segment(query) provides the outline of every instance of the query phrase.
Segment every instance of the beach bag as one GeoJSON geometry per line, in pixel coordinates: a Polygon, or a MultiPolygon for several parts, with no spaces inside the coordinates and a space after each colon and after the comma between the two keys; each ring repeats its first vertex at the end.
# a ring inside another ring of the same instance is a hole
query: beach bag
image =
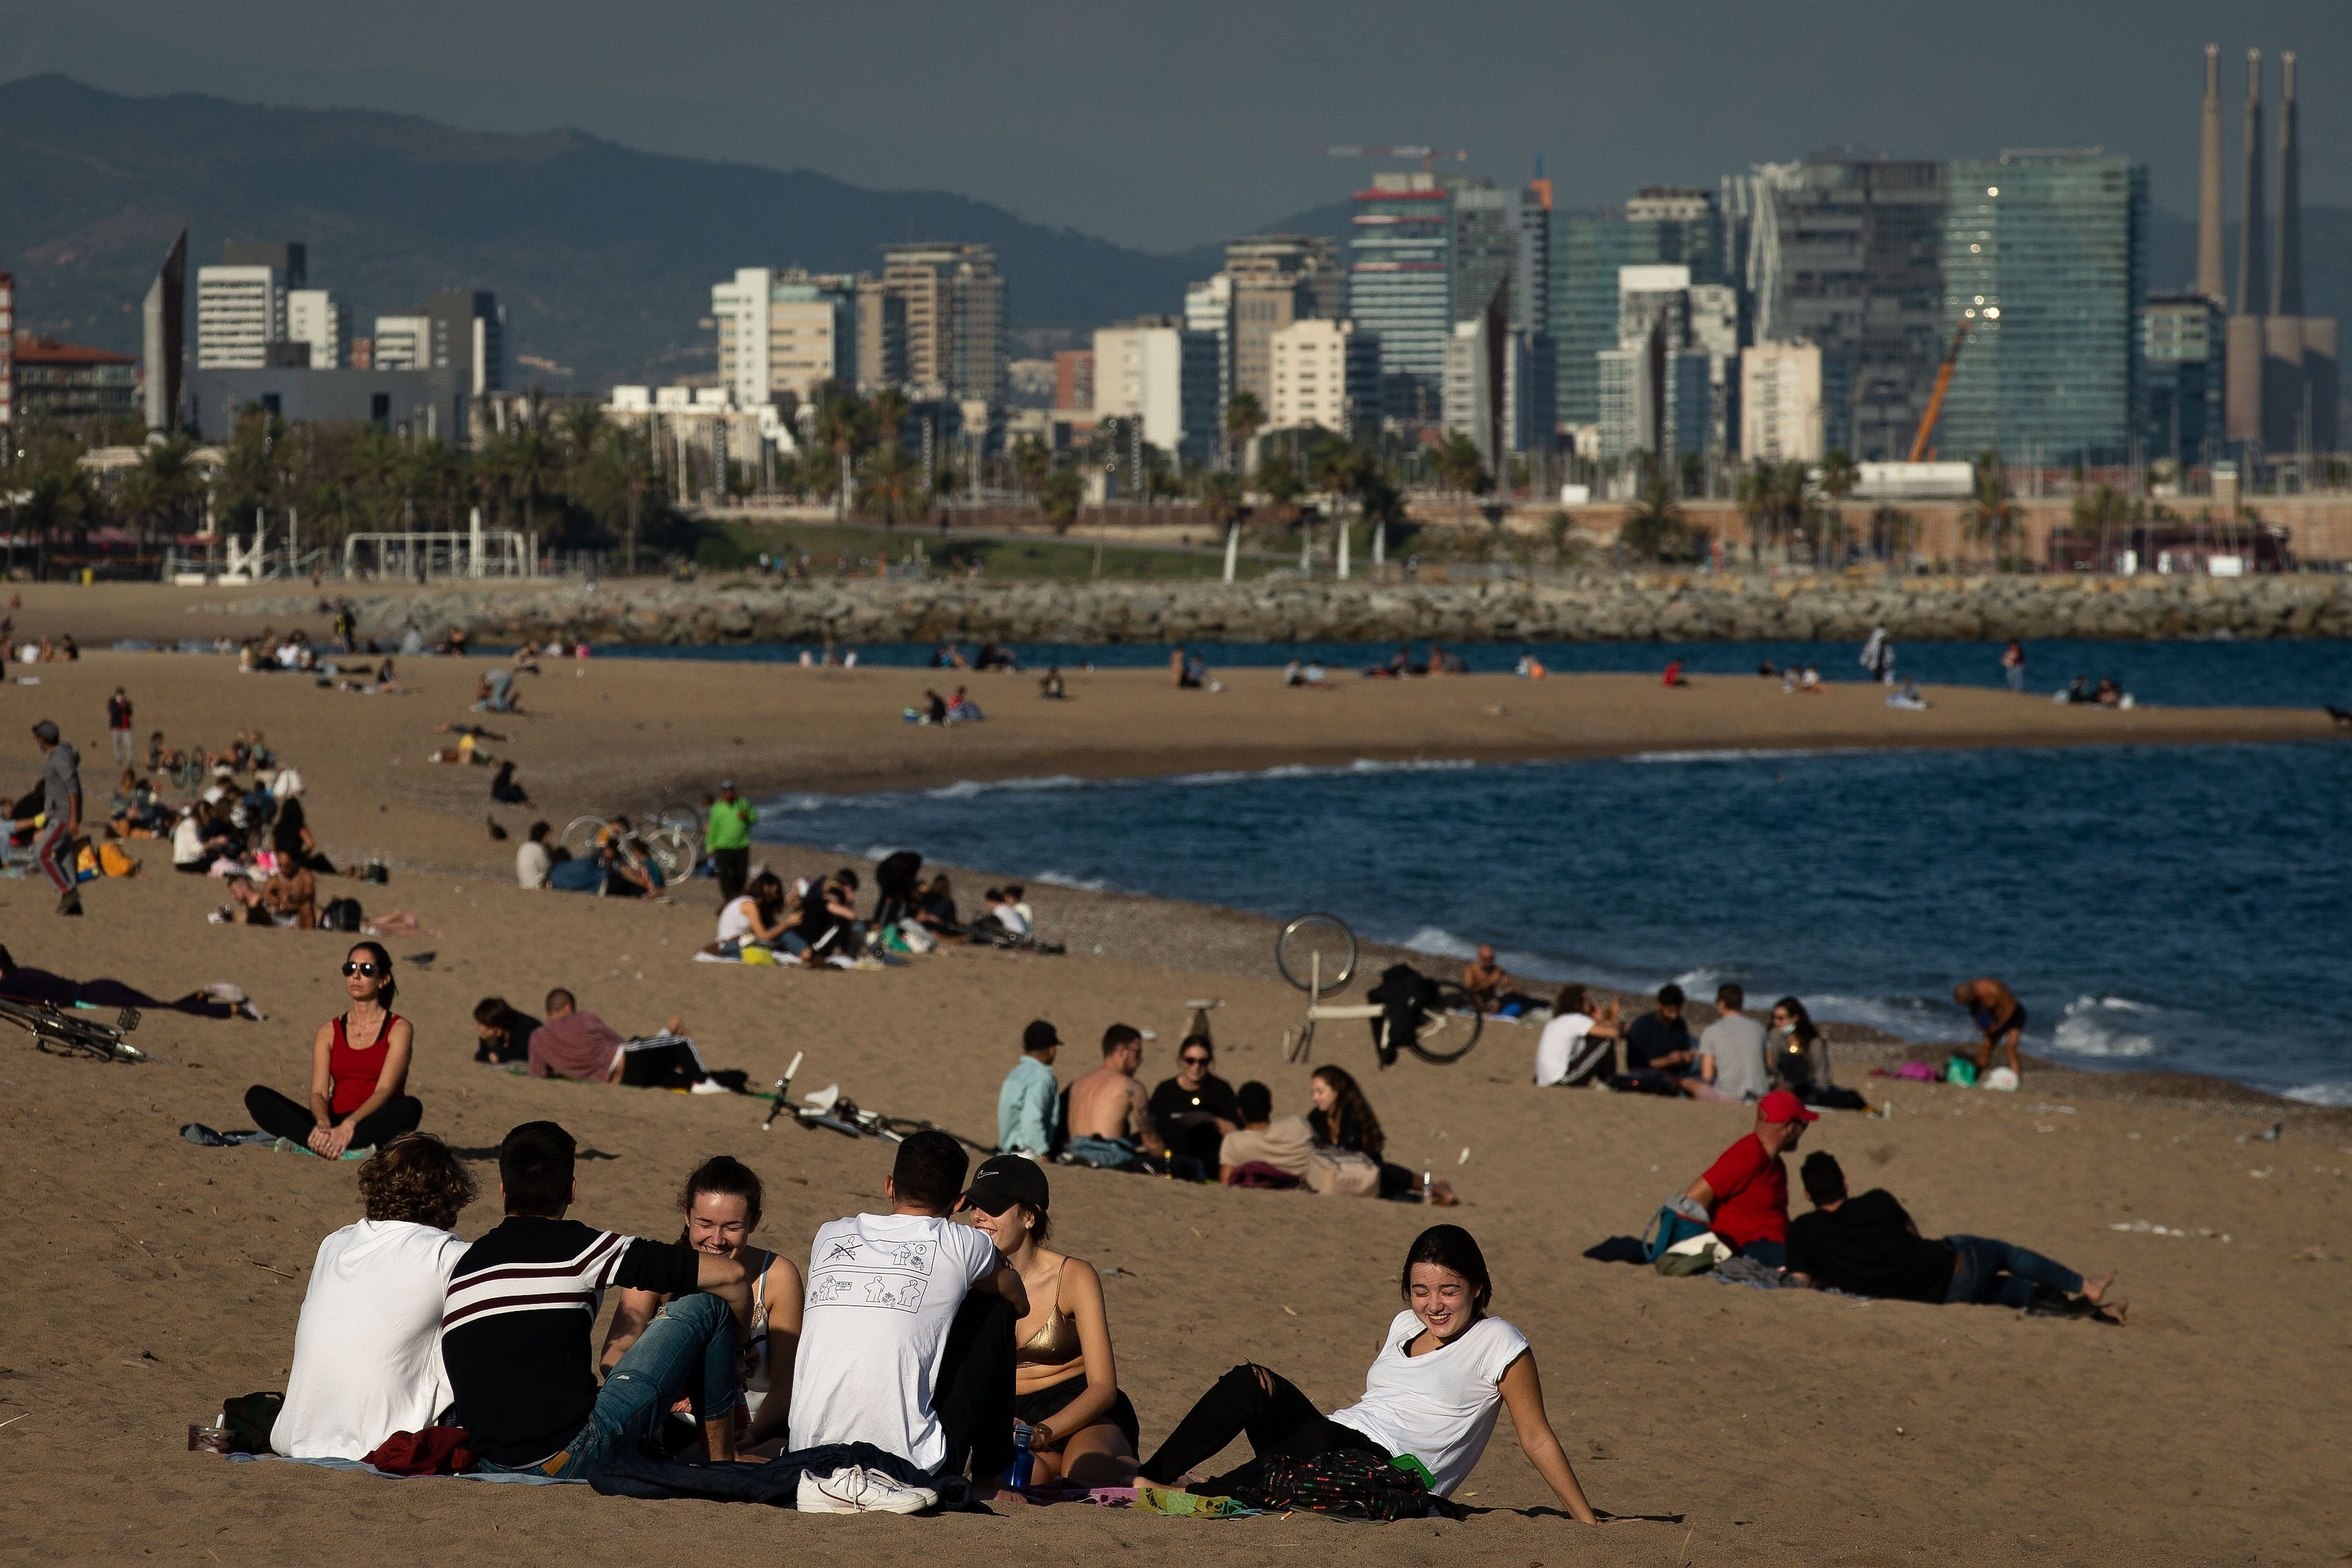
{"type": "Polygon", "coordinates": [[[100,870],[108,877],[127,877],[136,874],[140,868],[140,863],[115,844],[104,843],[98,847],[98,860],[100,870]]]}
{"type": "Polygon", "coordinates": [[[1677,1198],[1664,1205],[1643,1233],[1645,1261],[1654,1264],[1678,1244],[1710,1233],[1710,1226],[1704,1217],[1695,1218],[1677,1206],[1685,1200],[1677,1198]]]}
{"type": "Polygon", "coordinates": [[[1954,1053],[1947,1061],[1943,1076],[1948,1082],[1963,1087],[1973,1087],[1977,1080],[1977,1068],[1972,1059],[1954,1053]]]}
{"type": "Polygon", "coordinates": [[[1682,1240],[1656,1258],[1653,1265],[1656,1272],[1664,1277],[1683,1277],[1706,1272],[1724,1263],[1734,1256],[1732,1248],[1711,1232],[1703,1232],[1682,1240]]]}
{"type": "Polygon", "coordinates": [[[1305,1180],[1307,1186],[1319,1194],[1343,1196],[1372,1196],[1378,1194],[1380,1163],[1364,1153],[1333,1149],[1318,1149],[1311,1152],[1305,1180]]]}
{"type": "Polygon", "coordinates": [[[1235,1489],[1244,1500],[1269,1510],[1292,1510],[1381,1521],[1429,1517],[1434,1501],[1417,1466],[1411,1471],[1375,1454],[1343,1448],[1307,1458],[1277,1454],[1264,1460],[1263,1480],[1256,1489],[1235,1489]]]}

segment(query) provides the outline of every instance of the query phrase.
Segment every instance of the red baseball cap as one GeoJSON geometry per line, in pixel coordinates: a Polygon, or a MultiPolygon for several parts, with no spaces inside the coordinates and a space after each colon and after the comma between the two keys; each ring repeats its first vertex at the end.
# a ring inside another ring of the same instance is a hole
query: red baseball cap
{"type": "Polygon", "coordinates": [[[1819,1113],[1806,1108],[1795,1094],[1786,1089],[1776,1089],[1765,1095],[1758,1105],[1759,1120],[1779,1124],[1792,1121],[1812,1122],[1819,1120],[1819,1113]]]}

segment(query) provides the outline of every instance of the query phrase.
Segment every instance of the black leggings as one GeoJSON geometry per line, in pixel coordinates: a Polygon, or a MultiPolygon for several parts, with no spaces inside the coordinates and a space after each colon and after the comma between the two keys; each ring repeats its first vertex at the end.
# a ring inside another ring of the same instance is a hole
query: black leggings
{"type": "MultiPolygon", "coordinates": [[[[257,1129],[298,1143],[305,1143],[319,1125],[308,1108],[265,1086],[255,1086],[247,1090],[244,1102],[257,1129]]],[[[404,1094],[393,1097],[354,1127],[351,1147],[380,1147],[396,1135],[415,1130],[421,1122],[423,1109],[417,1099],[404,1094]]]]}
{"type": "Polygon", "coordinates": [[[1324,1416],[1292,1383],[1266,1369],[1246,1363],[1234,1367],[1206,1392],[1139,1472],[1144,1480],[1165,1486],[1214,1457],[1237,1436],[1246,1433],[1255,1458],[1251,1462],[1204,1483],[1202,1489],[1214,1495],[1228,1495],[1235,1485],[1249,1487],[1261,1480],[1264,1459],[1276,1454],[1306,1458],[1340,1450],[1363,1451],[1388,1459],[1390,1456],[1363,1434],[1324,1416]]]}
{"type": "Polygon", "coordinates": [[[1003,1298],[992,1294],[971,1294],[960,1306],[944,1347],[931,1404],[945,1440],[946,1453],[939,1473],[951,1476],[968,1472],[975,1481],[987,1482],[1001,1478],[1014,1461],[1014,1330],[1018,1316],[1003,1298]]]}
{"type": "Polygon", "coordinates": [[[690,1088],[706,1076],[694,1047],[683,1040],[675,1043],[630,1048],[623,1052],[620,1082],[629,1087],[690,1088]]]}

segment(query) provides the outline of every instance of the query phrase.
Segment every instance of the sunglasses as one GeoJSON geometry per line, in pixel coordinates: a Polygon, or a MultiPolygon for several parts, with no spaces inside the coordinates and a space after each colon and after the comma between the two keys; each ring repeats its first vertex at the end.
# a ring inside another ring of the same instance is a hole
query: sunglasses
{"type": "Polygon", "coordinates": [[[1189,1055],[1180,1058],[1182,1065],[1208,1065],[1213,1058],[1207,1056],[1200,1056],[1189,1055]]]}
{"type": "Polygon", "coordinates": [[[373,962],[360,963],[346,962],[341,967],[341,973],[346,977],[361,974],[375,978],[381,972],[379,966],[373,962]]]}

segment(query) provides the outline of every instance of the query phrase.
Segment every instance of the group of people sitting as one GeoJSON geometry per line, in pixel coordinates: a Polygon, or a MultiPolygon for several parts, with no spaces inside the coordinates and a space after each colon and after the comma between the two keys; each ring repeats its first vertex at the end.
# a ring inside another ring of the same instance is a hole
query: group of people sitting
{"type": "Polygon", "coordinates": [[[958,685],[951,697],[943,697],[933,689],[926,689],[922,704],[902,709],[902,718],[908,722],[929,725],[982,721],[986,716],[963,686],[958,685]]]}
{"type": "Polygon", "coordinates": [[[753,871],[740,894],[722,898],[715,939],[698,955],[706,960],[769,963],[793,961],[806,966],[872,967],[945,943],[1045,948],[1034,941],[1034,913],[1020,883],[986,889],[983,909],[967,920],[961,916],[948,873],[920,874],[920,857],[902,851],[877,866],[876,903],[869,919],[858,913],[862,878],[852,867],[790,882],[763,868],[753,871]]]}
{"type": "Polygon", "coordinates": [[[1401,679],[1418,676],[1432,677],[1467,674],[1466,661],[1459,655],[1433,641],[1426,660],[1415,660],[1410,644],[1401,644],[1389,659],[1363,668],[1360,673],[1367,679],[1401,679]]]}
{"type": "MultiPolygon", "coordinates": [[[[543,819],[531,824],[516,853],[517,885],[524,889],[592,893],[604,897],[659,899],[667,887],[664,874],[626,816],[616,816],[597,835],[593,847],[577,858],[554,838],[551,826],[543,819]]],[[[492,782],[492,799],[502,804],[528,804],[527,795],[514,781],[511,763],[503,763],[492,782]]]]}
{"type": "Polygon", "coordinates": [[[991,640],[982,642],[976,655],[967,656],[958,644],[951,643],[941,645],[929,657],[928,668],[985,671],[1018,672],[1018,657],[1013,649],[991,640]]]}
{"type": "Polygon", "coordinates": [[[1538,1086],[1597,1087],[1700,1100],[1754,1103],[1779,1088],[1808,1105],[1858,1110],[1866,1104],[1859,1094],[1833,1083],[1829,1042],[1800,997],[1785,996],[1772,1004],[1767,1023],[1748,1016],[1744,988],[1734,982],[1717,986],[1715,1019],[1695,1036],[1685,1015],[1686,997],[1678,984],[1660,986],[1652,1009],[1627,1023],[1616,1001],[1594,1005],[1585,986],[1572,983],[1560,988],[1537,1046],[1535,1080],[1538,1086]]]}
{"type": "Polygon", "coordinates": [[[2135,700],[2114,677],[2101,677],[2095,683],[2087,677],[2079,675],[2072,679],[2067,688],[2058,693],[2055,700],[2063,705],[2094,705],[2113,709],[2129,709],[2135,706],[2135,700]]]}
{"type": "Polygon", "coordinates": [[[1301,1114],[1275,1117],[1271,1089],[1255,1079],[1236,1089],[1213,1072],[1215,1047],[1198,1015],[1177,1049],[1177,1071],[1147,1095],[1139,1078],[1146,1045],[1141,1031],[1125,1024],[1112,1024],[1102,1036],[1100,1066],[1062,1088],[1053,1068],[1063,1043],[1051,1022],[1035,1020],[1024,1031],[1021,1055],[1001,1086],[997,1109],[998,1147],[1034,1160],[1168,1175],[1179,1180],[1453,1205],[1458,1201],[1446,1183],[1384,1160],[1388,1141],[1380,1121],[1353,1076],[1335,1064],[1317,1068],[1309,1081],[1309,1107],[1301,1114]]]}
{"type": "Polygon", "coordinates": [[[1139,1413],[1120,1382],[1101,1276],[1085,1260],[1053,1247],[1053,1196],[1044,1170],[1019,1155],[996,1155],[973,1171],[952,1138],[925,1131],[899,1144],[881,1208],[819,1225],[804,1267],[755,1241],[764,1214],[761,1179],[732,1156],[709,1158],[685,1180],[676,1242],[637,1238],[576,1220],[575,1140],[554,1121],[512,1128],[498,1149],[500,1219],[469,1243],[451,1231],[476,1194],[475,1179],[439,1140],[415,1131],[393,1138],[360,1168],[364,1217],[323,1239],[300,1311],[285,1397],[269,1437],[289,1458],[364,1459],[398,1435],[456,1427],[476,1470],[593,1480],[624,1459],[640,1481],[680,1454],[707,1468],[786,1455],[803,1512],[920,1511],[950,1497],[998,1497],[1023,1459],[1030,1495],[1139,1482],[1249,1500],[1272,1460],[1352,1453],[1413,1471],[1434,1498],[1449,1497],[1476,1466],[1507,1405],[1522,1449],[1573,1519],[1599,1522],[1549,1422],[1528,1337],[1493,1311],[1494,1284],[1475,1237],[1452,1225],[1423,1231],[1404,1257],[1400,1301],[1355,1404],[1327,1415],[1271,1368],[1245,1362],[1220,1376],[1146,1459],[1139,1413]],[[1213,1478],[1198,1469],[1244,1434],[1255,1458],[1213,1478]],[[592,1334],[604,1290],[621,1295],[603,1345],[592,1334]]]}

